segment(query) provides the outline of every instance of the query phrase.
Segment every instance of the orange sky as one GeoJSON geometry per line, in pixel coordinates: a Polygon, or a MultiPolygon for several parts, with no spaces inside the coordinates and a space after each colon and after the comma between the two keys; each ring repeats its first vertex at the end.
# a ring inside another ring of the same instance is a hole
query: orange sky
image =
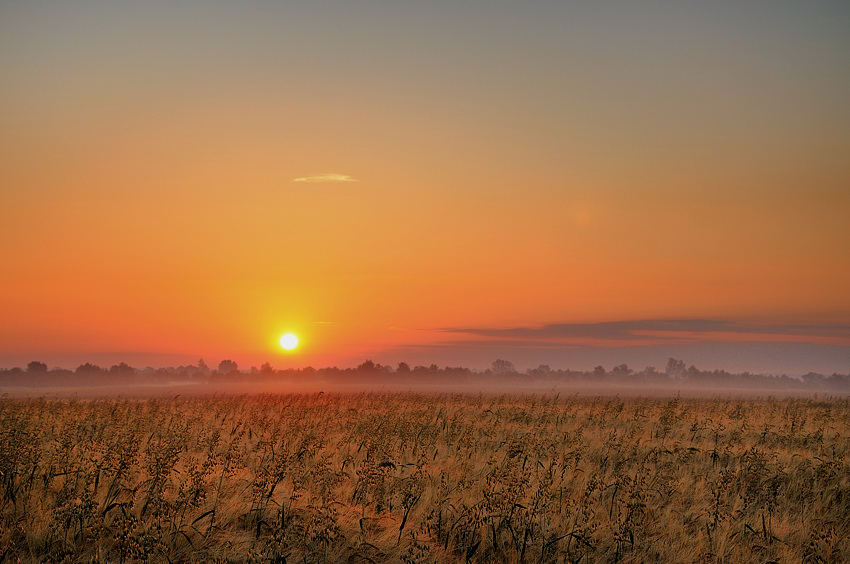
{"type": "MultiPolygon", "coordinates": [[[[87,360],[159,365],[232,358],[244,368],[269,360],[275,367],[353,365],[368,357],[393,364],[419,345],[437,362],[483,363],[478,356],[458,354],[458,328],[540,327],[548,324],[664,319],[727,319],[772,324],[850,324],[850,40],[850,8],[838,3],[809,6],[774,1],[734,6],[553,6],[546,3],[400,6],[395,3],[187,3],[5,3],[0,6],[0,217],[0,366],[21,365],[38,358],[63,367],[87,360]],[[302,338],[298,352],[284,354],[276,340],[287,330],[302,338]]],[[[523,364],[536,365],[533,350],[516,353],[523,364]]]]}

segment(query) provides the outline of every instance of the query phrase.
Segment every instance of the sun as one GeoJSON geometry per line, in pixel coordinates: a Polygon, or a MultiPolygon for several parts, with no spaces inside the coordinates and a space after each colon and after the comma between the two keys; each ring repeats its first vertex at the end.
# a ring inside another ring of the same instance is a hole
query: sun
{"type": "Polygon", "coordinates": [[[280,339],[280,343],[281,347],[287,350],[293,350],[298,344],[298,337],[291,333],[285,333],[280,339]]]}

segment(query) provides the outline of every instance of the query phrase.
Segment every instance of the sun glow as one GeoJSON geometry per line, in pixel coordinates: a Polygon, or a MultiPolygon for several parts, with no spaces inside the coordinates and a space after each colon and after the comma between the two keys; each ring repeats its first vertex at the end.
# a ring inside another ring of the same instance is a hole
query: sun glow
{"type": "Polygon", "coordinates": [[[295,349],[298,344],[298,339],[293,333],[288,333],[283,335],[280,339],[280,343],[281,347],[287,350],[291,350],[295,349]]]}

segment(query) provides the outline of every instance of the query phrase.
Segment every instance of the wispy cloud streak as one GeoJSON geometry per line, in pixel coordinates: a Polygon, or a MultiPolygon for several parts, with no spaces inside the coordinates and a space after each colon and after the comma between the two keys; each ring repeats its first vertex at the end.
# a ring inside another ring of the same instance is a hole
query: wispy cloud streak
{"type": "Polygon", "coordinates": [[[296,182],[319,183],[336,182],[357,182],[357,179],[356,179],[344,174],[332,173],[324,173],[320,174],[295,178],[291,181],[296,182]]]}
{"type": "Polygon", "coordinates": [[[558,344],[580,346],[638,346],[651,344],[737,341],[762,342],[804,342],[843,345],[850,345],[850,327],[837,325],[750,324],[721,320],[689,319],[674,319],[670,320],[645,320],[592,323],[575,323],[553,324],[536,327],[519,327],[495,329],[487,328],[446,328],[443,332],[474,338],[478,340],[500,342],[507,345],[550,346],[558,344]]]}

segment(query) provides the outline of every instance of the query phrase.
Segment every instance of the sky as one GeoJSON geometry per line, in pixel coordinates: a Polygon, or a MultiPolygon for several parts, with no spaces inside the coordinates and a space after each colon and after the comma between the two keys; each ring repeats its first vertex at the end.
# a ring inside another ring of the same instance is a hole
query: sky
{"type": "Polygon", "coordinates": [[[352,366],[364,361],[485,367],[500,357],[519,367],[663,366],[670,355],[705,368],[784,373],[850,371],[850,3],[835,1],[668,2],[434,1],[10,1],[0,2],[0,366],[22,366],[32,359],[70,368],[84,362],[154,367],[231,359],[244,368],[268,362],[277,368],[352,366]],[[287,353],[277,343],[285,331],[299,335],[299,347],[287,353]]]}

